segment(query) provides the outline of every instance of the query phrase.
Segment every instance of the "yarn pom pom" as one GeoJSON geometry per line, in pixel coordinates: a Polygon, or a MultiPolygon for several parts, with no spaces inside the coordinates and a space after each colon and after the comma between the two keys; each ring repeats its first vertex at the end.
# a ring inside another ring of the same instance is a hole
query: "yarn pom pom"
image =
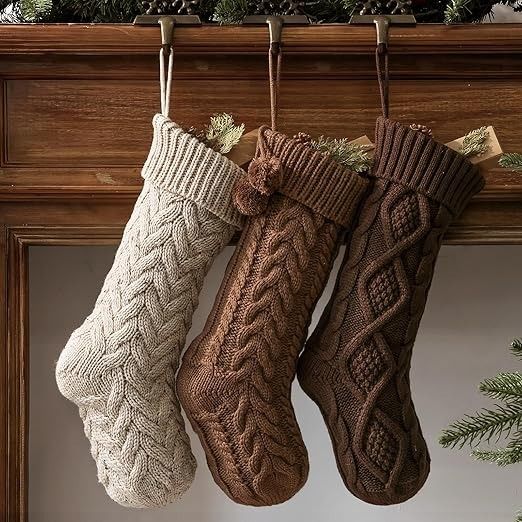
{"type": "Polygon", "coordinates": [[[280,186],[283,178],[281,161],[275,156],[267,157],[263,155],[252,160],[248,169],[248,181],[257,191],[263,195],[268,196],[272,195],[280,186]]]}
{"type": "Polygon", "coordinates": [[[264,212],[268,206],[269,196],[261,193],[251,184],[244,177],[236,182],[233,191],[233,200],[234,204],[241,214],[248,216],[255,216],[264,212]]]}

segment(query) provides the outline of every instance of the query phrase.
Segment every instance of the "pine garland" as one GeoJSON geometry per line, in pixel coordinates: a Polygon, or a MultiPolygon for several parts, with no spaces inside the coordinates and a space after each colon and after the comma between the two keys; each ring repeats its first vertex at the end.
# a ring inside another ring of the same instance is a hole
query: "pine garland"
{"type": "Polygon", "coordinates": [[[347,138],[338,139],[321,136],[310,143],[312,147],[322,153],[330,156],[340,164],[353,171],[361,173],[367,171],[370,167],[372,163],[372,159],[368,152],[368,147],[363,145],[351,144],[347,138]]]}
{"type": "MultiPolygon", "coordinates": [[[[443,447],[462,448],[467,445],[473,447],[472,456],[478,460],[495,463],[499,466],[504,466],[522,463],[522,372],[501,372],[495,377],[487,379],[480,383],[479,389],[485,396],[501,402],[492,409],[485,408],[452,424],[442,432],[439,441],[443,447]],[[489,449],[479,449],[475,447],[482,442],[490,443],[493,439],[498,443],[501,437],[506,439],[505,447],[489,449]]],[[[515,357],[522,358],[522,340],[516,338],[511,345],[511,351],[515,357]]],[[[519,513],[516,520],[522,522],[522,513],[519,513]]]]}
{"type": "MultiPolygon", "coordinates": [[[[0,21],[7,22],[105,22],[110,23],[131,22],[135,15],[144,13],[143,0],[0,0],[0,21]]],[[[420,23],[444,22],[449,24],[477,22],[491,15],[493,6],[499,2],[488,0],[435,0],[430,2],[413,2],[413,13],[420,23]]],[[[266,14],[279,14],[276,7],[273,12],[266,12],[259,0],[201,0],[196,13],[205,21],[216,21],[223,24],[238,24],[246,15],[262,12],[266,14]]],[[[359,4],[356,0],[303,0],[299,9],[315,23],[346,23],[359,4]]],[[[522,11],[522,0],[501,0],[500,3],[513,7],[517,11],[522,11]]],[[[285,11],[285,3],[281,0],[281,11],[285,11]]],[[[273,0],[272,4],[277,6],[279,1],[273,0]]]]}

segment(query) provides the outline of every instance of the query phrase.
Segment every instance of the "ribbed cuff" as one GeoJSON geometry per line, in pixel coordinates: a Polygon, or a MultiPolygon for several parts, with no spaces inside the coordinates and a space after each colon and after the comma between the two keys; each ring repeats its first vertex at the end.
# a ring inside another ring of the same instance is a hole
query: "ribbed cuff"
{"type": "Polygon", "coordinates": [[[484,186],[484,180],[477,167],[461,154],[435,141],[428,135],[385,118],[381,117],[377,119],[374,167],[371,176],[388,179],[411,188],[424,194],[447,207],[455,216],[460,213],[474,194],[478,193],[484,186]]]}
{"type": "Polygon", "coordinates": [[[330,157],[310,148],[307,144],[265,127],[262,127],[259,134],[259,148],[264,147],[265,151],[279,158],[284,170],[282,186],[277,191],[301,203],[334,222],[345,227],[349,225],[359,202],[367,187],[367,180],[343,167],[330,157]]]}
{"type": "Polygon", "coordinates": [[[246,174],[241,168],[224,156],[208,147],[169,119],[158,113],[153,119],[153,126],[154,132],[151,150],[142,170],[142,177],[155,185],[190,199],[228,223],[240,228],[243,224],[243,217],[234,206],[232,199],[232,190],[237,180],[246,174]]]}

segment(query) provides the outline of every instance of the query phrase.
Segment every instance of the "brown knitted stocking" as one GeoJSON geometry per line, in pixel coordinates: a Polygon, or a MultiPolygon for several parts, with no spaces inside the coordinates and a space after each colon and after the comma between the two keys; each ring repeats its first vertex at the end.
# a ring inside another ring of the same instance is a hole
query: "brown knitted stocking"
{"type": "Polygon", "coordinates": [[[376,128],[376,153],[372,191],[362,209],[339,275],[334,295],[299,360],[298,378],[305,392],[319,405],[330,432],[339,470],[348,489],[361,499],[374,504],[394,504],[407,500],[421,488],[429,472],[429,456],[411,398],[409,375],[411,352],[425,305],[441,240],[451,221],[464,207],[472,195],[482,188],[483,180],[476,169],[464,157],[436,142],[428,136],[381,117],[376,128]]]}
{"type": "Polygon", "coordinates": [[[261,130],[257,156],[249,170],[248,180],[237,187],[236,198],[239,207],[251,215],[234,255],[230,262],[216,302],[203,332],[190,346],[184,358],[177,382],[177,391],[187,414],[205,449],[208,463],[215,480],[231,499],[239,503],[259,506],[281,503],[293,496],[304,485],[308,472],[308,458],[290,400],[291,384],[295,376],[296,359],[306,337],[312,311],[323,289],[337,251],[343,227],[350,222],[355,208],[367,185],[365,180],[341,167],[329,158],[311,149],[303,142],[265,128],[261,130]]]}

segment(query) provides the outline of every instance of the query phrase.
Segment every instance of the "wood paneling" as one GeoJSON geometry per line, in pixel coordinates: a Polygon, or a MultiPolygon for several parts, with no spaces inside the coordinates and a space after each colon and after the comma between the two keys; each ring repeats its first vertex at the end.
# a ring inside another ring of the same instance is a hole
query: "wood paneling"
{"type": "MultiPolygon", "coordinates": [[[[139,173],[151,140],[151,118],[158,106],[157,59],[160,28],[139,28],[126,25],[50,25],[0,26],[0,342],[0,522],[27,522],[27,473],[28,370],[27,251],[30,245],[117,243],[141,185],[139,173]]],[[[406,123],[419,122],[431,126],[440,141],[451,140],[480,125],[493,124],[506,151],[522,150],[522,25],[447,27],[432,25],[391,29],[392,116],[406,123]]],[[[372,27],[332,26],[288,27],[283,31],[284,60],[280,123],[282,131],[354,137],[364,134],[372,136],[378,105],[373,52],[376,33],[372,27]]],[[[268,97],[266,77],[267,28],[260,27],[205,27],[175,28],[175,69],[172,117],[183,126],[202,125],[213,112],[229,111],[251,128],[268,121],[268,97]]],[[[522,244],[522,176],[497,168],[487,173],[487,187],[471,204],[446,235],[445,241],[452,244],[522,244]]]]}
{"type": "MultiPolygon", "coordinates": [[[[150,118],[157,108],[157,82],[100,80],[6,80],[5,112],[7,145],[4,166],[46,167],[54,166],[63,168],[121,166],[139,167],[144,162],[151,139],[150,118]]],[[[404,122],[421,122],[431,127],[439,141],[448,142],[483,124],[493,124],[505,149],[512,150],[522,146],[520,134],[515,131],[521,126],[518,112],[522,104],[521,80],[474,80],[397,80],[391,86],[391,115],[404,122]]],[[[318,80],[289,80],[283,82],[281,96],[280,127],[284,132],[295,133],[303,129],[313,136],[324,134],[354,138],[362,134],[372,135],[375,118],[379,114],[376,82],[361,80],[346,81],[323,79],[317,87],[318,80]]],[[[172,115],[182,126],[203,125],[212,112],[230,111],[250,129],[268,121],[268,102],[265,82],[246,79],[204,81],[184,80],[176,81],[173,94],[172,115]]],[[[498,184],[493,174],[488,184],[498,184]]]]}

